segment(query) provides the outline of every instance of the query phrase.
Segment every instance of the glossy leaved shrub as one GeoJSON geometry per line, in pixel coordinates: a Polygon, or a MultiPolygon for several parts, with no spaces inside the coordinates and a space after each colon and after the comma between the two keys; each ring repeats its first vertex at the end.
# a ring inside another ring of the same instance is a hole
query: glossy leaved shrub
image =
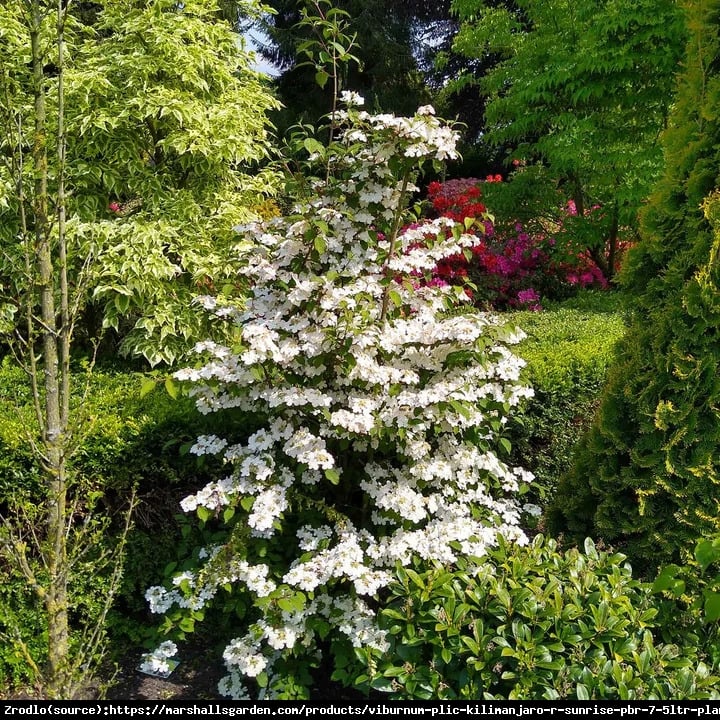
{"type": "Polygon", "coordinates": [[[720,698],[712,665],[699,655],[693,632],[686,632],[680,645],[659,641],[658,602],[651,585],[634,580],[625,555],[598,550],[590,539],[585,541],[584,552],[576,549],[560,552],[555,542],[537,534],[530,546],[518,547],[502,542],[482,558],[464,559],[452,566],[398,566],[395,581],[389,586],[379,616],[380,627],[386,631],[389,645],[384,654],[367,647],[357,653],[365,665],[360,672],[347,655],[347,664],[336,671],[336,678],[363,688],[385,691],[393,699],[579,700],[680,699],[720,698]]]}

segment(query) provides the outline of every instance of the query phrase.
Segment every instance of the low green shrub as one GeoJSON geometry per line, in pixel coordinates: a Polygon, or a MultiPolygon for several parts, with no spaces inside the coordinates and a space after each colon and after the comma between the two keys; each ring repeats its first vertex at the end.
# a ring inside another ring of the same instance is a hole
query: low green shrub
{"type": "Polygon", "coordinates": [[[593,389],[603,380],[608,364],[612,358],[613,347],[624,331],[622,296],[612,292],[585,292],[575,298],[551,306],[540,312],[525,311],[513,313],[510,318],[521,327],[528,337],[515,349],[528,363],[528,377],[545,390],[567,393],[582,392],[589,388],[593,389]]]}
{"type": "MultiPolygon", "coordinates": [[[[141,388],[148,378],[142,373],[110,368],[95,368],[84,392],[84,367],[78,362],[73,404],[86,420],[86,432],[77,434],[78,443],[69,464],[74,474],[71,497],[79,512],[87,518],[91,504],[110,520],[108,527],[98,531],[98,544],[82,559],[90,567],[86,578],[81,572],[70,587],[72,612],[98,615],[106,594],[109,580],[92,574],[92,559],[113,548],[122,530],[123,513],[134,491],[138,500],[126,546],[126,557],[120,590],[106,624],[114,647],[141,643],[150,633],[152,622],[144,596],[147,587],[162,580],[166,565],[178,558],[178,549],[184,541],[193,546],[200,541],[189,537],[196,529],[185,533],[177,520],[179,501],[200,483],[209,481],[221,468],[207,459],[186,454],[187,447],[201,434],[216,432],[220,426],[231,435],[244,432],[242,417],[201,416],[190,397],[172,397],[162,388],[163,377],[157,377],[158,390],[142,395],[141,388]]],[[[34,509],[42,476],[38,460],[32,453],[31,436],[35,423],[31,396],[24,373],[7,360],[0,365],[0,515],[22,513],[29,531],[41,538],[42,528],[34,527],[34,509]]],[[[33,682],[34,672],[27,657],[42,657],[46,644],[44,612],[19,572],[0,557],[0,687],[8,689],[33,682]]]]}
{"type": "Polygon", "coordinates": [[[537,476],[536,488],[541,497],[553,493],[557,480],[570,466],[573,449],[592,419],[616,341],[622,336],[624,327],[621,307],[622,299],[616,292],[582,292],[577,297],[549,307],[541,312],[516,312],[508,318],[523,329],[528,337],[515,348],[515,352],[527,362],[523,378],[535,390],[535,397],[523,404],[515,418],[517,422],[508,428],[512,449],[511,463],[531,470],[537,476]]]}
{"type": "Polygon", "coordinates": [[[652,585],[653,592],[669,601],[664,606],[664,617],[663,628],[665,637],[674,638],[690,626],[699,627],[699,644],[716,663],[720,663],[720,536],[704,538],[696,543],[691,559],[682,565],[670,564],[661,567],[652,585]]]}
{"type": "MultiPolygon", "coordinates": [[[[122,540],[122,533],[115,531],[107,520],[87,517],[69,535],[78,542],[71,545],[69,556],[73,569],[68,586],[68,615],[72,629],[81,626],[82,630],[70,632],[70,647],[90,653],[83,659],[92,663],[101,656],[108,641],[104,619],[108,598],[116,588],[112,552],[122,540]]],[[[35,692],[44,693],[39,684],[43,676],[43,666],[49,652],[47,609],[38,597],[22,571],[6,556],[4,546],[0,555],[0,696],[32,686],[35,692]]],[[[21,509],[26,526],[26,535],[18,539],[29,547],[26,556],[27,567],[42,587],[48,584],[48,569],[34,551],[33,542],[42,540],[43,529],[25,505],[21,509]]]]}
{"type": "Polygon", "coordinates": [[[378,618],[386,632],[390,648],[384,653],[362,649],[355,652],[365,665],[357,676],[349,654],[341,655],[335,679],[354,682],[359,688],[385,691],[394,699],[667,699],[719,698],[718,678],[697,651],[697,637],[686,631],[681,645],[659,642],[657,599],[651,585],[635,580],[624,555],[600,551],[587,539],[584,553],[574,549],[560,553],[555,542],[538,535],[527,548],[502,543],[485,558],[458,562],[456,568],[399,568],[378,618]]]}
{"type": "Polygon", "coordinates": [[[28,657],[38,657],[47,653],[47,629],[36,599],[25,580],[16,576],[10,577],[4,567],[0,566],[0,653],[0,698],[6,698],[6,690],[34,684],[35,676],[34,670],[28,662],[28,657]]]}
{"type": "MultiPolygon", "coordinates": [[[[221,430],[231,435],[244,432],[245,418],[236,414],[230,419],[223,415],[203,416],[197,412],[194,401],[181,395],[172,398],[162,387],[163,377],[157,377],[158,390],[144,394],[140,391],[147,378],[143,373],[111,369],[94,369],[86,392],[82,371],[80,367],[76,376],[74,400],[76,417],[82,417],[84,430],[76,434],[77,444],[68,463],[78,483],[84,490],[104,493],[107,502],[122,503],[136,487],[141,498],[147,496],[149,503],[139,511],[139,521],[149,524],[148,514],[156,514],[158,506],[164,507],[167,498],[173,514],[178,511],[177,501],[198,485],[198,474],[211,476],[220,466],[211,467],[209,458],[196,459],[187,455],[187,450],[200,434],[221,430]]],[[[7,361],[0,364],[0,503],[18,492],[31,496],[41,478],[29,439],[35,425],[32,401],[23,372],[7,361]]]]}

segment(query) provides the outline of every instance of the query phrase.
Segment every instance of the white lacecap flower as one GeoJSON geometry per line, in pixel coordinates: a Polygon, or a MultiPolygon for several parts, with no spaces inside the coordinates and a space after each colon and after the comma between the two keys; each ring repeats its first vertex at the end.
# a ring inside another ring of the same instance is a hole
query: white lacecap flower
{"type": "Polygon", "coordinates": [[[181,598],[177,591],[167,591],[163,586],[155,586],[148,589],[144,595],[149,605],[151,612],[161,614],[167,612],[174,604],[178,603],[181,598]]]}
{"type": "Polygon", "coordinates": [[[251,700],[248,689],[242,683],[240,674],[236,672],[232,672],[220,680],[218,684],[218,690],[221,695],[228,697],[234,700],[251,700]]]}
{"type": "Polygon", "coordinates": [[[177,647],[175,643],[171,641],[163,641],[154,652],[157,656],[165,657],[165,658],[174,656],[177,652],[177,647]]]}
{"type": "Polygon", "coordinates": [[[352,106],[360,106],[364,105],[364,99],[361,95],[356,92],[350,91],[342,91],[340,95],[340,100],[347,105],[352,106]]]}

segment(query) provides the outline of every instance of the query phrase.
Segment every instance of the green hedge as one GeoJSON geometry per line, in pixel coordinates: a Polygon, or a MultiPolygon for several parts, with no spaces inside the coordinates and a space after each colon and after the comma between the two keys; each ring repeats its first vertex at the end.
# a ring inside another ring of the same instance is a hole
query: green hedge
{"type": "MultiPolygon", "coordinates": [[[[82,434],[74,433],[79,440],[69,463],[82,486],[101,491],[121,502],[136,484],[140,495],[148,494],[151,502],[156,506],[170,493],[179,495],[186,489],[196,490],[203,474],[211,473],[211,468],[199,468],[195,458],[181,451],[202,433],[243,431],[243,418],[236,413],[230,418],[217,414],[203,416],[197,412],[192,399],[181,396],[173,398],[163,388],[163,378],[158,376],[157,389],[142,396],[141,389],[148,377],[142,373],[110,369],[95,369],[90,378],[89,392],[84,393],[83,367],[79,367],[75,375],[73,412],[85,418],[86,429],[82,434]]],[[[27,435],[36,424],[29,391],[24,373],[6,360],[0,367],[0,501],[14,492],[23,491],[33,496],[38,489],[39,473],[27,435]]]]}
{"type": "Polygon", "coordinates": [[[570,466],[573,450],[592,419],[615,345],[625,331],[621,306],[622,298],[615,292],[586,292],[566,302],[552,305],[541,312],[519,312],[507,317],[527,334],[527,338],[515,347],[515,353],[528,362],[522,376],[535,392],[535,396],[524,404],[516,416],[517,421],[508,428],[512,446],[511,462],[531,470],[536,476],[536,491],[541,497],[553,494],[558,479],[570,466]]]}

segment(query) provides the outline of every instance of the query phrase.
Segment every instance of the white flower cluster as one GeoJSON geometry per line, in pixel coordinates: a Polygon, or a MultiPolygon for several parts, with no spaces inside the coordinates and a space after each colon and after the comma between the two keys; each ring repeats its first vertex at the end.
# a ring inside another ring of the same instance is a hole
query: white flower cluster
{"type": "MultiPolygon", "coordinates": [[[[435,111],[431,105],[420,107],[413,118],[399,117],[389,114],[372,115],[363,111],[358,112],[353,118],[355,122],[345,133],[345,138],[354,141],[366,142],[379,135],[384,142],[383,153],[387,160],[391,155],[422,160],[429,158],[442,161],[457,158],[457,133],[435,117],[435,111]]],[[[361,106],[365,102],[356,94],[348,94],[349,106],[361,106]]],[[[335,114],[338,120],[348,120],[349,113],[340,111],[335,114]]]]}
{"type": "Polygon", "coordinates": [[[258,597],[266,597],[276,590],[277,584],[268,578],[269,568],[266,564],[251,565],[244,560],[234,559],[227,563],[219,563],[219,569],[214,566],[222,548],[216,546],[210,553],[204,548],[200,550],[199,557],[208,561],[200,583],[195,573],[188,571],[178,574],[173,580],[173,589],[169,590],[161,586],[153,586],[146,591],[145,596],[152,613],[163,614],[174,606],[195,610],[203,609],[215,595],[218,587],[239,582],[258,597]]]}
{"type": "Polygon", "coordinates": [[[171,641],[164,641],[151,653],[144,655],[141,664],[139,668],[141,672],[162,677],[167,677],[172,670],[170,658],[176,655],[177,651],[177,646],[171,641]]]}
{"type": "Polygon", "coordinates": [[[425,106],[411,119],[360,112],[361,99],[348,93],[345,134],[330,149],[331,180],[317,183],[315,197],[298,205],[299,214],[237,229],[256,242],[244,245],[241,271],[252,287],[244,305],[226,311],[209,297],[202,301],[208,310],[238,325],[239,346],[232,349],[206,341],[197,347],[208,358],[201,368],[181,370],[176,377],[193,383],[190,391],[202,413],[237,407],[269,421],[239,444],[214,436],[199,437],[192,452],[220,454],[234,472],[182,501],[183,510],[213,512],[229,506],[241,515],[250,538],[245,559],[212,552],[201,574],[183,574],[172,589],[150,588],[146,596],[154,613],[173,606],[201,608],[223,583],[241,584],[257,599],[260,618],[245,636],[231,641],[224,655],[229,672],[220,689],[231,697],[247,697],[241,678],[273,673],[273,659],[284,652],[317,647],[310,618],[321,617],[355,646],[386,647],[364,598],[371,598],[390,582],[394,565],[417,558],[451,564],[460,554],[481,555],[502,536],[521,543],[519,487],[532,481],[531,473],[504,464],[494,451],[508,409],[533,393],[518,381],[523,363],[506,348],[522,334],[502,328],[495,316],[468,308],[464,293],[416,282],[442,258],[461,252],[480,240],[444,218],[398,231],[418,162],[455,157],[455,134],[425,106]],[[275,542],[288,563],[252,564],[254,538],[263,543],[275,542]]]}
{"type": "MultiPolygon", "coordinates": [[[[229,673],[219,684],[220,693],[236,700],[250,699],[243,679],[256,677],[261,671],[272,677],[274,670],[273,665],[284,650],[312,645],[313,639],[306,627],[306,620],[311,617],[319,617],[333,624],[339,632],[343,634],[354,647],[369,646],[385,653],[389,645],[383,632],[377,628],[374,613],[365,602],[355,597],[333,597],[327,594],[318,594],[313,600],[308,602],[304,609],[295,613],[284,611],[279,623],[272,623],[262,619],[251,626],[245,636],[233,639],[226,648],[224,657],[229,673]],[[263,644],[272,649],[271,653],[262,652],[263,644]]],[[[262,689],[259,699],[268,700],[278,699],[272,690],[262,689]]]]}
{"type": "Polygon", "coordinates": [[[340,95],[340,99],[345,105],[350,106],[360,106],[364,105],[364,99],[361,95],[356,92],[350,91],[342,91],[340,95]]]}

